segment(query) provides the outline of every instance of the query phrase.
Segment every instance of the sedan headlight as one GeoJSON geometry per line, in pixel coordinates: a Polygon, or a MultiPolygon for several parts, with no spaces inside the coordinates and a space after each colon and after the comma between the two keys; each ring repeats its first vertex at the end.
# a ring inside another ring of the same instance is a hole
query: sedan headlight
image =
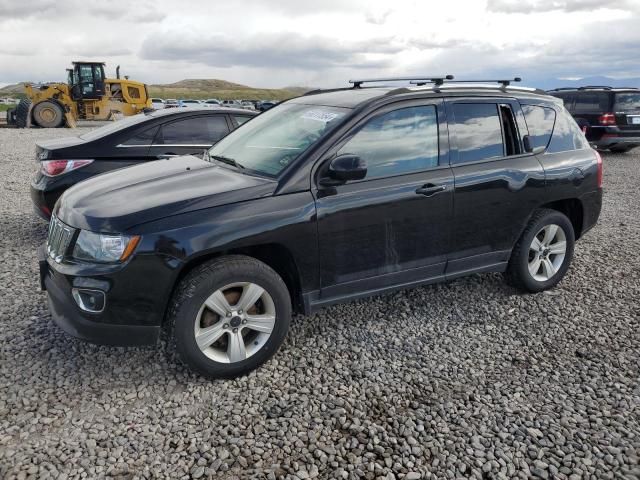
{"type": "Polygon", "coordinates": [[[140,236],[115,235],[111,234],[99,234],[84,230],[81,230],[76,241],[73,252],[73,257],[80,260],[104,263],[124,262],[134,251],[140,240],[140,236]]]}

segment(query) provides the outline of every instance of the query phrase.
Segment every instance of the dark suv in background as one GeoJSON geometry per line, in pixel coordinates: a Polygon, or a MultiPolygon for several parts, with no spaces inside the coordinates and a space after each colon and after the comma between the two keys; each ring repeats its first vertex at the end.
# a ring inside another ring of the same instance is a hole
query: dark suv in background
{"type": "Polygon", "coordinates": [[[587,86],[576,88],[560,88],[547,92],[563,100],[565,108],[572,114],[578,124],[583,130],[589,142],[599,149],[608,149],[613,152],[626,152],[635,147],[640,146],[640,89],[634,88],[615,88],[603,86],[587,86]]]}
{"type": "Polygon", "coordinates": [[[490,84],[464,85],[438,78],[420,80],[418,87],[363,87],[366,81],[353,81],[354,87],[316,92],[280,104],[251,120],[213,146],[204,157],[186,156],[132,167],[89,179],[66,191],[56,205],[46,245],[40,249],[41,282],[48,294],[52,317],[66,332],[93,342],[118,345],[154,344],[164,326],[169,330],[170,344],[193,370],[210,377],[232,377],[252,370],[268,359],[284,341],[293,312],[310,313],[325,306],[361,297],[482,272],[504,272],[507,282],[527,292],[538,292],[554,287],[568,271],[576,241],[597,222],[601,206],[602,161],[559,100],[537,90],[490,84]]]}

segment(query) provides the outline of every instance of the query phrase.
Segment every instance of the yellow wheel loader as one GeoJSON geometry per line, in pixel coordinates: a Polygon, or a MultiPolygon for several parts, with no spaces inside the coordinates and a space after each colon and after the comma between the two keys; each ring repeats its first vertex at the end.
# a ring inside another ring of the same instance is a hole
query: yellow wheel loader
{"type": "Polygon", "coordinates": [[[105,78],[104,63],[90,62],[73,62],[73,68],[68,70],[68,83],[25,84],[26,99],[21,100],[15,110],[7,115],[8,122],[20,128],[28,128],[34,125],[47,128],[66,127],[75,127],[77,120],[111,120],[123,116],[134,115],[152,106],[145,83],[120,78],[118,65],[115,78],[105,78]]]}

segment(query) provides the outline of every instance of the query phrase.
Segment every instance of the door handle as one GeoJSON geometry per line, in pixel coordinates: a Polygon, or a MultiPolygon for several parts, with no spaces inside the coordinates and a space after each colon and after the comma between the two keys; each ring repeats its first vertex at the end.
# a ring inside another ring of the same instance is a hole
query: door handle
{"type": "Polygon", "coordinates": [[[423,195],[429,197],[446,190],[446,185],[441,185],[427,184],[415,190],[416,194],[423,195]]]}

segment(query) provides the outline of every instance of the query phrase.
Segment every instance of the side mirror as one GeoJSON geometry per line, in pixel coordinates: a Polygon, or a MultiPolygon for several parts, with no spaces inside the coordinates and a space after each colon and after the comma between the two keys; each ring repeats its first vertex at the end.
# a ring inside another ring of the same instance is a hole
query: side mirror
{"type": "Polygon", "coordinates": [[[358,156],[351,154],[343,154],[333,159],[330,163],[326,173],[326,177],[321,180],[321,185],[328,186],[334,186],[346,183],[347,181],[360,180],[365,178],[367,171],[366,161],[358,156]]]}
{"type": "Polygon", "coordinates": [[[529,153],[535,154],[539,154],[543,153],[546,149],[544,146],[540,146],[534,147],[530,135],[524,135],[523,140],[524,147],[526,152],[529,153]]]}

